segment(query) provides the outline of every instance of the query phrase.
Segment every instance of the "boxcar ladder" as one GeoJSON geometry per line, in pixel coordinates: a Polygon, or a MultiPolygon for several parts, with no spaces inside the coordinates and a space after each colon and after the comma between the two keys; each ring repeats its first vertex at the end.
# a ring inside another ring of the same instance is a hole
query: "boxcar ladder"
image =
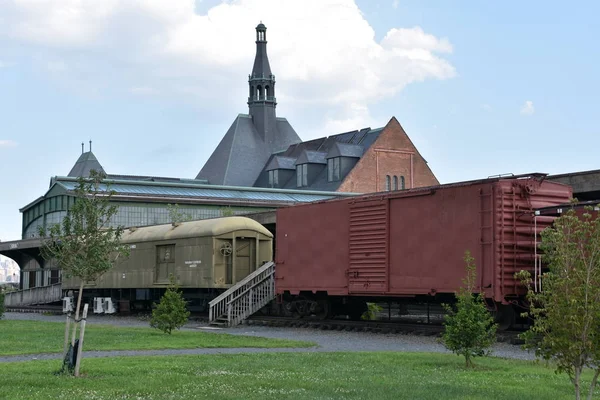
{"type": "Polygon", "coordinates": [[[275,290],[274,281],[275,265],[273,261],[265,264],[220,295],[214,299],[209,304],[209,324],[220,326],[234,326],[239,324],[248,317],[262,308],[275,298],[275,290]]]}

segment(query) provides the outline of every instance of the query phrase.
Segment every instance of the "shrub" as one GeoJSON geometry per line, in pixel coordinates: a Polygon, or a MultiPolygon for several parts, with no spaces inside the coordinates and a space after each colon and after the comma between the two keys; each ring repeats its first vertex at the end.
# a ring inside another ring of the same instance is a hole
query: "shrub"
{"type": "Polygon", "coordinates": [[[150,321],[150,326],[158,329],[166,333],[171,334],[172,330],[181,328],[187,321],[190,314],[186,307],[186,302],[183,297],[176,284],[173,275],[170,275],[170,283],[165,293],[162,297],[158,305],[154,304],[155,308],[152,312],[152,317],[150,321]]]}
{"type": "Polygon", "coordinates": [[[464,355],[467,368],[473,365],[472,357],[483,356],[487,354],[491,345],[495,342],[497,325],[493,323],[493,318],[487,309],[481,293],[474,295],[476,276],[476,269],[473,258],[467,250],[465,257],[467,277],[462,281],[466,287],[461,287],[457,295],[456,310],[444,303],[444,307],[448,313],[445,317],[445,331],[442,337],[442,341],[447,348],[458,355],[464,355]]]}
{"type": "Polygon", "coordinates": [[[376,303],[372,303],[368,302],[367,305],[367,311],[366,311],[362,314],[361,319],[366,320],[374,320],[377,318],[377,314],[382,311],[382,307],[380,306],[376,303]]]}

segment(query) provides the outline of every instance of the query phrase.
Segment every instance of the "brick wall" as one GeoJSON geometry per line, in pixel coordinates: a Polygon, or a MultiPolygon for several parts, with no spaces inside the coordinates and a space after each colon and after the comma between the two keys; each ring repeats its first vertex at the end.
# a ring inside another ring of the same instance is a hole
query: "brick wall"
{"type": "Polygon", "coordinates": [[[425,186],[438,185],[439,182],[429,167],[395,117],[392,117],[379,136],[340,185],[338,191],[365,193],[386,191],[386,175],[390,176],[390,184],[393,185],[393,176],[398,177],[398,186],[400,190],[400,177],[404,177],[406,189],[425,186]]]}

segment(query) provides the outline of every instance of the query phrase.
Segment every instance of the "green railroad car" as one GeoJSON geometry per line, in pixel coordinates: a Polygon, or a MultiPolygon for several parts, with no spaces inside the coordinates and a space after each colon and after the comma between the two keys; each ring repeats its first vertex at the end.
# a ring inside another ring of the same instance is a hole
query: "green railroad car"
{"type": "MultiPolygon", "coordinates": [[[[135,310],[149,310],[154,302],[159,300],[169,283],[170,274],[174,276],[188,303],[189,311],[206,312],[210,300],[244,278],[263,264],[272,260],[273,254],[273,235],[263,226],[250,218],[235,216],[125,229],[121,242],[130,247],[130,256],[115,263],[114,267],[94,282],[87,283],[84,287],[84,299],[89,302],[94,298],[109,298],[118,305],[118,312],[123,313],[135,310]]],[[[67,296],[78,290],[80,281],[75,278],[63,279],[62,286],[63,291],[67,296]]]]}

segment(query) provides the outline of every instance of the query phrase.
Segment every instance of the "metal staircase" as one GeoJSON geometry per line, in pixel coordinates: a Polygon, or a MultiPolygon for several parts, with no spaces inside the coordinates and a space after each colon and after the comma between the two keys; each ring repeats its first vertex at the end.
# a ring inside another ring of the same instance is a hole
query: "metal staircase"
{"type": "Polygon", "coordinates": [[[275,298],[274,276],[275,270],[275,265],[273,261],[265,264],[213,300],[209,304],[209,324],[228,327],[238,325],[245,319],[266,305],[275,298]]]}

